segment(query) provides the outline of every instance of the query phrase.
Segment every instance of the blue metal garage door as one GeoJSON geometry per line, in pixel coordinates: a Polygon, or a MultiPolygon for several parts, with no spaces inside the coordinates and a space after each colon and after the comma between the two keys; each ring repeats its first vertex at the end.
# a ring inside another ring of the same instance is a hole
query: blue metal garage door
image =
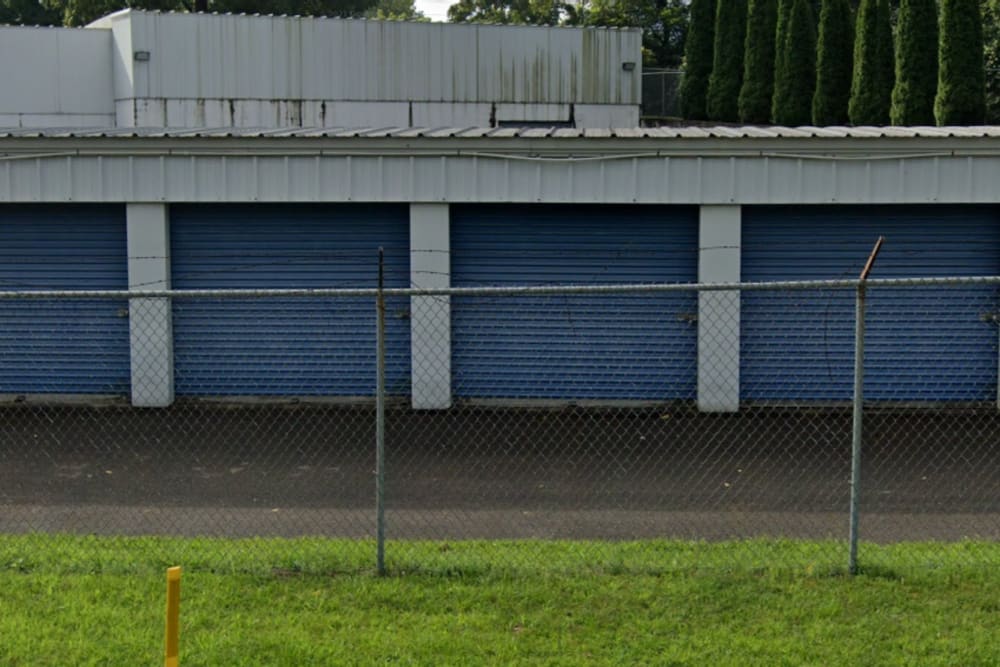
{"type": "MultiPolygon", "coordinates": [[[[460,397],[665,400],[693,398],[696,384],[696,296],[691,293],[645,295],[466,298],[452,298],[453,352],[453,392],[460,397]]],[[[697,275],[697,211],[691,208],[640,206],[496,206],[453,206],[451,216],[452,283],[456,286],[695,282],[697,275]]]]}
{"type": "MultiPolygon", "coordinates": [[[[175,386],[178,395],[234,395],[357,396],[375,394],[375,306],[372,298],[316,299],[174,300],[175,386]]],[[[355,204],[331,206],[265,205],[174,206],[171,210],[172,284],[178,289],[239,288],[328,288],[375,287],[377,283],[377,251],[380,246],[386,250],[386,286],[409,286],[408,207],[355,204]]],[[[405,393],[409,385],[409,325],[404,308],[390,302],[387,323],[387,386],[391,392],[405,393]]]]}
{"type": "MultiPolygon", "coordinates": [[[[745,281],[856,278],[879,234],[886,239],[871,278],[997,275],[1000,271],[1000,216],[995,208],[966,206],[881,207],[833,206],[829,207],[746,207],[743,212],[743,277],[745,281]]],[[[866,397],[875,400],[987,400],[996,397],[998,330],[987,316],[997,311],[996,288],[987,287],[869,290],[866,345],[866,397]]],[[[853,374],[854,291],[832,291],[792,293],[746,292],[742,300],[741,393],[745,400],[845,400],[851,397],[853,374]]]]}
{"type": "MultiPolygon", "coordinates": [[[[28,300],[0,302],[0,393],[126,394],[130,383],[127,301],[28,300]]],[[[128,289],[125,209],[121,206],[92,206],[13,205],[0,207],[0,290],[41,290],[128,289]]]]}

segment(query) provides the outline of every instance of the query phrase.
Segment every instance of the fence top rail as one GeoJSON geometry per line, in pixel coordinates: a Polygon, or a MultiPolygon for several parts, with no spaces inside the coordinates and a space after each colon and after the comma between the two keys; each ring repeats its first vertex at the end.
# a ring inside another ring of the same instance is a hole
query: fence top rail
{"type": "MultiPolygon", "coordinates": [[[[638,294],[684,292],[848,289],[864,286],[869,289],[900,287],[955,287],[975,285],[1000,285],[1000,276],[952,277],[832,280],[723,283],[655,283],[584,285],[542,285],[429,288],[386,288],[382,294],[387,297],[452,296],[474,296],[592,294],[638,294]]],[[[289,289],[123,290],[0,290],[0,300],[173,298],[182,299],[213,298],[280,298],[317,297],[328,298],[375,297],[379,291],[373,288],[289,289]]]]}

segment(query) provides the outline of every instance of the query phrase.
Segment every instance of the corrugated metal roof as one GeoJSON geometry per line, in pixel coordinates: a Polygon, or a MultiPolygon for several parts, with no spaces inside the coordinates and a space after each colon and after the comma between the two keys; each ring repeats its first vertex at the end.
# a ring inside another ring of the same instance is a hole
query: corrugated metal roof
{"type": "Polygon", "coordinates": [[[593,138],[646,139],[745,139],[820,138],[824,139],[909,138],[983,138],[1000,137],[1000,126],[906,127],[813,127],[764,127],[758,126],[736,127],[691,127],[678,127],[599,129],[548,128],[418,127],[348,128],[326,128],[310,127],[277,129],[220,127],[208,128],[0,128],[0,138],[244,138],[459,138],[536,139],[543,138],[566,139],[593,138]]]}

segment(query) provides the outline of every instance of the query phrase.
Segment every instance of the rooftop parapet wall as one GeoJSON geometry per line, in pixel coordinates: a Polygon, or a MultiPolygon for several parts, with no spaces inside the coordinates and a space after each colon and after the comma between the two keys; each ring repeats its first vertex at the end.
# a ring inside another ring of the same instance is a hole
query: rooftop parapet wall
{"type": "Polygon", "coordinates": [[[124,10],[93,23],[92,28],[113,28],[120,56],[116,77],[117,98],[306,100],[564,104],[639,104],[641,97],[641,33],[637,30],[525,27],[264,16],[164,13],[124,10]],[[135,61],[135,52],[148,53],[149,60],[135,61]]]}
{"type": "Polygon", "coordinates": [[[9,127],[108,126],[114,122],[114,92],[111,68],[112,56],[112,36],[110,31],[57,28],[0,26],[0,125],[9,127]]]}

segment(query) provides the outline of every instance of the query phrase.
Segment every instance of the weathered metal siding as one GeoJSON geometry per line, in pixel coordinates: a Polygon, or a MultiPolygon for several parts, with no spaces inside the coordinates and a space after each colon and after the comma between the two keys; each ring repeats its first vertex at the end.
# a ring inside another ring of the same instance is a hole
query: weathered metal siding
{"type": "MultiPolygon", "coordinates": [[[[470,143],[467,155],[420,155],[420,150],[434,151],[434,142],[414,142],[420,146],[407,155],[326,155],[302,146],[289,146],[286,153],[252,155],[252,141],[241,150],[205,155],[70,155],[58,152],[46,158],[33,155],[0,161],[0,202],[70,201],[297,202],[377,201],[394,202],[501,202],[711,204],[928,203],[1000,203],[1000,156],[899,158],[886,156],[870,159],[836,160],[766,157],[613,157],[585,160],[538,160],[498,156],[503,147],[470,143]]],[[[139,140],[132,140],[135,151],[150,147],[139,140]]]]}
{"type": "Polygon", "coordinates": [[[114,123],[114,96],[111,71],[112,43],[110,31],[0,26],[0,125],[20,127],[86,126],[93,127],[106,127],[114,123]]]}
{"type": "Polygon", "coordinates": [[[151,61],[134,65],[135,96],[139,98],[466,102],[556,104],[561,103],[640,104],[641,36],[637,30],[494,26],[233,15],[199,15],[130,11],[132,49],[150,51],[151,61]],[[622,62],[637,62],[637,68],[629,73],[622,69],[622,62]]]}

